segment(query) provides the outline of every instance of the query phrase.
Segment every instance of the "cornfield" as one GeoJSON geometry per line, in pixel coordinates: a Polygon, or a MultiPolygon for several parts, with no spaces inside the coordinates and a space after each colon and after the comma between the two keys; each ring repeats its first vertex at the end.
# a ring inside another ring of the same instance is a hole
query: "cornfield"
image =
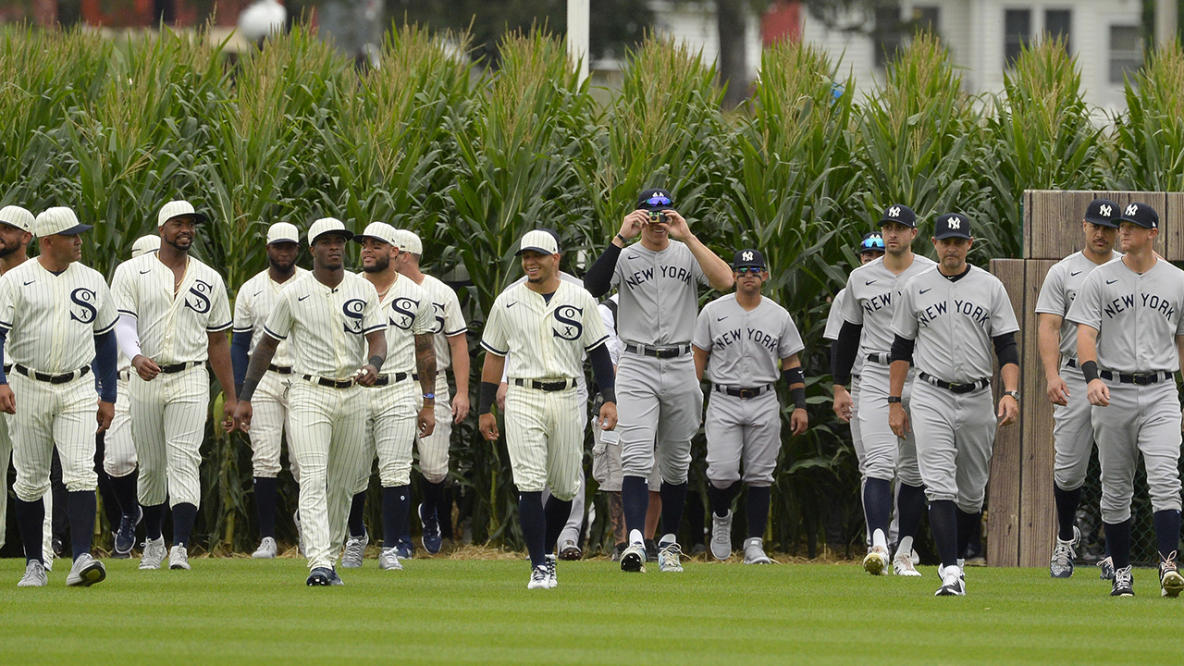
{"type": "MultiPolygon", "coordinates": [[[[1026,188],[1180,189],[1184,172],[1184,55],[1178,45],[1153,53],[1127,85],[1128,110],[1098,125],[1102,113],[1082,102],[1079,68],[1055,41],[1025,49],[999,95],[970,97],[940,40],[921,34],[890,63],[883,84],[863,99],[820,50],[788,42],[765,50],[752,99],[737,111],[724,113],[713,64],[675,44],[651,38],[627,56],[622,85],[603,103],[570,71],[563,43],[537,32],[507,36],[498,69],[473,68],[455,53],[470,48],[467,36],[396,26],[386,36],[377,67],[362,71],[303,26],[249,54],[230,54],[201,34],[171,33],[113,41],[82,30],[58,32],[4,25],[0,30],[0,201],[36,210],[67,204],[95,227],[83,260],[109,276],[139,235],[155,232],[155,211],[166,200],[186,197],[214,219],[200,230],[195,255],[222,270],[232,290],[267,264],[261,235],[269,223],[335,216],[357,231],[374,219],[415,230],[425,242],[424,269],[456,285],[471,324],[470,349],[476,349],[484,312],[499,291],[517,277],[513,244],[528,228],[553,227],[563,240],[565,270],[578,273],[607,244],[640,188],[667,187],[701,239],[727,260],[740,246],[759,246],[770,259],[773,274],[766,293],[791,311],[805,339],[811,430],[784,443],[766,537],[778,551],[814,553],[820,540],[839,552],[863,541],[858,476],[848,430],[831,415],[829,368],[821,333],[830,299],[855,261],[853,245],[888,203],[906,202],[924,219],[957,209],[978,223],[973,261],[1021,256],[1021,191],[1026,188]]],[[[480,441],[471,418],[452,435],[454,516],[478,542],[517,547],[516,505],[506,450],[480,441]]],[[[243,551],[255,545],[249,450],[245,437],[209,430],[203,450],[203,497],[197,543],[217,552],[243,551]]],[[[292,481],[285,475],[281,501],[294,505],[292,481]]]]}

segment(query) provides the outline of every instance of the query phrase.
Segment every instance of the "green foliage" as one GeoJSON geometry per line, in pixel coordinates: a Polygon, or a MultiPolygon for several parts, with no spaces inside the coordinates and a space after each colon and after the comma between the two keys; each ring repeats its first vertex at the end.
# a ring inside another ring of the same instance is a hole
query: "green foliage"
{"type": "Polygon", "coordinates": [[[1142,70],[1124,83],[1127,111],[1116,118],[1117,160],[1114,171],[1122,189],[1140,189],[1174,191],[1184,190],[1184,151],[1180,148],[1184,140],[1184,79],[1184,53],[1178,40],[1151,53],[1142,70]]]}

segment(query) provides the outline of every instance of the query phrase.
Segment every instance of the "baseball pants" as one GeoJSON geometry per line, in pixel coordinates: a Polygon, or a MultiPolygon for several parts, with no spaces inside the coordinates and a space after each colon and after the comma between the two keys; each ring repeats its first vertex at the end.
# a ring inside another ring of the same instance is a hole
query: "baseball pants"
{"type": "Polygon", "coordinates": [[[332,567],[340,544],[345,540],[348,514],[355,484],[362,470],[367,469],[373,454],[367,454],[366,435],[366,411],[369,405],[367,390],[357,385],[342,389],[319,386],[303,380],[294,380],[289,390],[289,448],[299,468],[299,511],[301,520],[302,542],[309,568],[332,567]]]}
{"type": "Polygon", "coordinates": [[[132,375],[130,382],[132,433],[140,469],[138,480],[138,499],[141,505],[154,506],[168,501],[171,507],[183,503],[200,506],[200,452],[209,406],[209,378],[204,363],[175,373],[160,374],[150,381],[145,381],[136,374],[132,375]]]}
{"type": "MultiPolygon", "coordinates": [[[[619,440],[609,443],[603,442],[600,428],[593,428],[592,470],[593,478],[597,481],[599,490],[607,492],[621,492],[623,473],[621,459],[621,446],[619,440]]],[[[651,492],[659,492],[661,484],[661,479],[658,466],[654,465],[647,480],[647,486],[651,492]]]]}
{"type": "MultiPolygon", "coordinates": [[[[288,418],[288,394],[292,381],[292,375],[282,375],[273,371],[268,371],[264,375],[251,399],[253,411],[249,436],[252,449],[252,468],[254,477],[265,478],[277,478],[282,468],[280,460],[283,436],[288,418]]],[[[298,478],[298,470],[289,450],[289,460],[294,478],[298,478]]]]}
{"type": "Polygon", "coordinates": [[[1110,524],[1122,523],[1129,518],[1135,472],[1139,454],[1143,456],[1149,492],[1153,511],[1181,510],[1181,484],[1178,468],[1181,443],[1181,415],[1175,382],[1168,381],[1142,386],[1104,380],[1110,391],[1110,404],[1106,407],[1091,406],[1091,418],[1094,436],[1098,444],[1102,486],[1101,511],[1103,522],[1110,524]]]}
{"type": "MultiPolygon", "coordinates": [[[[439,372],[436,379],[435,396],[435,426],[432,434],[426,437],[416,436],[416,447],[420,472],[429,483],[437,484],[446,480],[449,469],[449,457],[452,426],[451,396],[446,372],[439,372]]],[[[422,407],[423,399],[420,391],[415,390],[416,402],[416,411],[422,407]]]]}
{"type": "Polygon", "coordinates": [[[997,425],[990,386],[960,395],[919,380],[913,384],[909,415],[915,438],[920,473],[929,501],[953,500],[964,513],[978,513],[983,506],[995,433],[997,425]]]}
{"type": "Polygon", "coordinates": [[[706,458],[708,479],[716,488],[727,488],[741,479],[747,485],[764,487],[771,486],[781,444],[780,435],[781,430],[780,407],[775,389],[755,397],[746,399],[713,390],[708,403],[705,425],[707,444],[706,458]]]}
{"type": "Polygon", "coordinates": [[[857,461],[859,461],[861,476],[863,472],[862,465],[863,456],[861,452],[863,446],[859,415],[859,410],[861,398],[861,375],[852,375],[849,392],[852,399],[852,414],[849,423],[853,444],[857,453],[857,461]]]}
{"type": "MultiPolygon", "coordinates": [[[[0,527],[0,549],[6,544],[7,509],[9,465],[12,457],[12,441],[10,437],[9,422],[11,416],[5,413],[0,413],[0,471],[0,527]]],[[[51,490],[44,494],[45,518],[43,525],[43,561],[48,565],[52,564],[54,557],[52,546],[52,532],[53,494],[51,490]]]]}
{"type": "Polygon", "coordinates": [[[137,458],[132,432],[129,389],[130,379],[129,371],[121,371],[117,386],[117,397],[113,419],[104,436],[104,453],[103,468],[110,477],[123,478],[136,470],[137,458]]]}
{"type": "MultiPolygon", "coordinates": [[[[889,367],[869,360],[864,366],[859,385],[861,404],[852,417],[853,423],[858,421],[859,438],[855,443],[861,477],[888,480],[898,479],[909,486],[919,487],[923,484],[918,466],[915,433],[901,439],[890,429],[888,417],[889,367]]],[[[910,380],[906,381],[902,395],[903,405],[907,412],[912,404],[913,383],[911,375],[915,372],[910,369],[910,380]]]]}
{"type": "Polygon", "coordinates": [[[616,380],[623,475],[649,478],[656,461],[662,481],[671,484],[686,484],[691,457],[691,440],[700,427],[704,395],[695,374],[693,359],[690,354],[663,360],[626,351],[620,358],[616,380]]]}
{"type": "MultiPolygon", "coordinates": [[[[364,393],[368,401],[368,416],[365,420],[365,434],[366,460],[371,461],[377,456],[379,477],[382,488],[409,485],[413,445],[417,430],[417,405],[422,403],[416,399],[418,384],[409,376],[402,381],[379,387],[367,388],[364,393]]],[[[364,464],[354,487],[354,493],[365,491],[368,486],[370,474],[370,464],[364,464]]]]}
{"type": "Polygon", "coordinates": [[[578,415],[584,407],[574,387],[556,392],[516,386],[511,382],[508,388],[505,404],[505,424],[507,444],[514,482],[520,492],[541,492],[548,485],[553,495],[561,500],[572,500],[580,487],[579,480],[583,449],[583,419],[578,415]]]}
{"type": "MultiPolygon", "coordinates": [[[[586,477],[584,471],[581,441],[581,453],[578,468],[578,485],[575,493],[571,501],[571,507],[567,521],[561,530],[557,541],[561,545],[568,541],[578,542],[586,510],[586,477]]],[[[581,405],[587,405],[587,389],[581,386],[577,386],[578,399],[581,405]]],[[[586,429],[588,420],[587,410],[581,410],[581,434],[586,429]]],[[[551,493],[549,485],[544,490],[542,499],[545,505],[551,493]]],[[[593,430],[600,430],[595,425],[593,430]]]]}
{"type": "Polygon", "coordinates": [[[97,475],[94,468],[97,401],[93,376],[87,374],[62,384],[52,384],[31,379],[14,372],[10,380],[12,390],[18,397],[17,412],[9,419],[13,445],[13,463],[17,474],[13,490],[22,501],[30,502],[42,498],[50,489],[50,471],[55,444],[62,464],[63,483],[69,492],[92,491],[97,487],[97,475]]]}
{"type": "Polygon", "coordinates": [[[1091,452],[1094,441],[1094,432],[1091,420],[1091,406],[1087,397],[1087,386],[1080,369],[1064,365],[1059,372],[1070,394],[1066,405],[1054,405],[1054,480],[1057,487],[1067,491],[1076,490],[1084,484],[1087,475],[1091,452]]]}

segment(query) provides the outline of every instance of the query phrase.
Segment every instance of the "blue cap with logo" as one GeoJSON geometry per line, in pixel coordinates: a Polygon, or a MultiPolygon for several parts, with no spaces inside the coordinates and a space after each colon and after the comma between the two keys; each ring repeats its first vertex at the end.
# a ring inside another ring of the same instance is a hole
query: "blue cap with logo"
{"type": "Polygon", "coordinates": [[[972,239],[970,220],[962,214],[956,213],[946,213],[935,217],[935,225],[934,238],[938,240],[949,238],[959,238],[972,239]]]}

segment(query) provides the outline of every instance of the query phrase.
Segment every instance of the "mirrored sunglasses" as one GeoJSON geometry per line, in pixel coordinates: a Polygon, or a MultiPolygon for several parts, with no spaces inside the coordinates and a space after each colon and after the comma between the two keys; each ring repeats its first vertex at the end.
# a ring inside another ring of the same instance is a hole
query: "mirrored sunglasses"
{"type": "Polygon", "coordinates": [[[655,196],[647,199],[645,202],[648,206],[669,206],[673,203],[668,197],[662,196],[655,196]]]}

